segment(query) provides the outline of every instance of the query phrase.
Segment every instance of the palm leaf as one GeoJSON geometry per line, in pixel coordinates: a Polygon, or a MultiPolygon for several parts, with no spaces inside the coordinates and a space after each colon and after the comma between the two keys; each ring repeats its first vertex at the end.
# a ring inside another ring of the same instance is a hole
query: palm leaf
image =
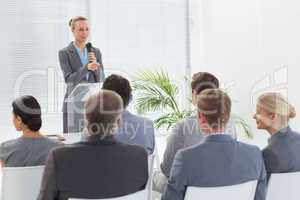
{"type": "Polygon", "coordinates": [[[154,120],[155,126],[158,128],[165,126],[169,129],[173,124],[191,114],[188,112],[180,110],[176,100],[177,95],[178,91],[178,87],[174,84],[172,82],[167,73],[162,70],[156,71],[144,70],[138,72],[135,76],[132,86],[133,90],[137,93],[137,97],[135,103],[135,108],[139,114],[144,114],[150,112],[154,112],[163,110],[165,112],[160,116],[154,120]]]}

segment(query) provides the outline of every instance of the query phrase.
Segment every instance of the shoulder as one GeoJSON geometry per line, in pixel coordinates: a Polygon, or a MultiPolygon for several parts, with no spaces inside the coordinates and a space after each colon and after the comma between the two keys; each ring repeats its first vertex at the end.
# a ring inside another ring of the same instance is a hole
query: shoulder
{"type": "Polygon", "coordinates": [[[186,138],[186,137],[194,135],[200,133],[199,127],[198,123],[197,118],[196,116],[191,116],[178,122],[172,127],[172,133],[173,137],[179,137],[186,138]]]}
{"type": "Polygon", "coordinates": [[[51,146],[59,146],[63,145],[63,144],[57,141],[44,136],[43,138],[43,142],[46,144],[47,144],[51,146]]]}
{"type": "Polygon", "coordinates": [[[245,142],[236,141],[236,143],[241,151],[245,152],[246,153],[247,153],[261,157],[261,150],[256,146],[251,144],[243,143],[245,142]]]}
{"type": "Polygon", "coordinates": [[[198,120],[196,116],[191,116],[186,118],[182,120],[181,120],[174,125],[174,128],[179,128],[179,129],[190,127],[197,125],[198,125],[198,121],[196,120],[198,120]]]}
{"type": "Polygon", "coordinates": [[[101,56],[101,52],[99,48],[95,47],[91,47],[93,48],[93,52],[97,53],[96,54],[101,56]]]}
{"type": "Polygon", "coordinates": [[[124,111],[127,113],[124,113],[123,118],[124,121],[128,121],[126,120],[130,121],[135,122],[140,124],[141,123],[145,125],[145,124],[150,125],[154,126],[153,125],[153,121],[145,117],[138,115],[132,113],[128,111],[124,111]]]}
{"type": "Polygon", "coordinates": [[[137,145],[124,143],[118,142],[116,144],[116,148],[118,148],[122,150],[122,152],[127,152],[127,154],[133,157],[148,157],[148,153],[146,151],[144,147],[137,145]]]}
{"type": "Polygon", "coordinates": [[[73,46],[72,41],[69,45],[59,50],[59,52],[66,52],[71,49],[72,49],[73,46]]]}
{"type": "Polygon", "coordinates": [[[69,45],[59,50],[59,55],[63,55],[67,54],[67,52],[71,51],[69,50],[73,51],[74,50],[74,46],[72,42],[69,44],[69,45]]]}
{"type": "Polygon", "coordinates": [[[22,143],[22,138],[16,138],[18,139],[9,140],[5,142],[1,143],[1,150],[7,150],[12,148],[17,147],[21,144],[19,143],[22,143]]]}

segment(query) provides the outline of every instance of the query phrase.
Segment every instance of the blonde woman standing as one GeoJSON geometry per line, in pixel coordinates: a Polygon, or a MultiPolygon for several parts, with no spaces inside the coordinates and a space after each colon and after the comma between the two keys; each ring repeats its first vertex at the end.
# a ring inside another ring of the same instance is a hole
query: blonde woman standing
{"type": "MultiPolygon", "coordinates": [[[[71,42],[68,46],[64,48],[59,51],[59,58],[60,66],[62,70],[65,82],[67,85],[67,90],[64,99],[65,100],[79,83],[93,83],[100,82],[104,80],[104,69],[103,69],[101,53],[99,49],[91,46],[87,46],[87,42],[90,32],[90,26],[88,22],[87,18],[80,16],[72,18],[69,22],[69,26],[74,37],[74,41],[71,42]]],[[[63,132],[66,133],[68,132],[68,119],[67,106],[64,100],[63,109],[63,132]]]]}
{"type": "Polygon", "coordinates": [[[263,155],[268,176],[273,173],[284,173],[291,172],[300,171],[300,135],[296,132],[291,129],[289,125],[289,120],[295,117],[296,113],[294,108],[281,94],[277,93],[265,93],[259,97],[257,103],[256,108],[256,112],[253,117],[256,120],[257,128],[266,130],[270,135],[268,142],[268,146],[263,150],[263,155]]]}

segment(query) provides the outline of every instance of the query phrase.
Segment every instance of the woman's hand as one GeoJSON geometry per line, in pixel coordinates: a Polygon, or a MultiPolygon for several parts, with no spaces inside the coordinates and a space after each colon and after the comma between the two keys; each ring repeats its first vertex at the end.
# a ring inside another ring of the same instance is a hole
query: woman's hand
{"type": "Polygon", "coordinates": [[[99,68],[100,64],[96,62],[92,62],[88,64],[87,65],[88,70],[93,71],[97,70],[99,68]]]}

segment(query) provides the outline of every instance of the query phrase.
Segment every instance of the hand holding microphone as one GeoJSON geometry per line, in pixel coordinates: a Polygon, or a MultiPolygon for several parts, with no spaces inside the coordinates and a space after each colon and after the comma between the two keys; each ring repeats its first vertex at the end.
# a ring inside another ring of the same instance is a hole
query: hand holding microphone
{"type": "Polygon", "coordinates": [[[86,46],[88,54],[88,56],[89,64],[87,66],[88,70],[94,71],[98,69],[100,66],[100,65],[97,61],[95,54],[93,51],[92,45],[91,43],[87,43],[86,46]]]}
{"type": "Polygon", "coordinates": [[[100,65],[97,61],[95,54],[93,51],[92,45],[90,42],[86,44],[86,48],[87,48],[89,64],[87,66],[88,70],[91,71],[90,74],[91,75],[94,77],[94,81],[99,82],[99,79],[96,74],[96,70],[100,67],[100,65]]]}

